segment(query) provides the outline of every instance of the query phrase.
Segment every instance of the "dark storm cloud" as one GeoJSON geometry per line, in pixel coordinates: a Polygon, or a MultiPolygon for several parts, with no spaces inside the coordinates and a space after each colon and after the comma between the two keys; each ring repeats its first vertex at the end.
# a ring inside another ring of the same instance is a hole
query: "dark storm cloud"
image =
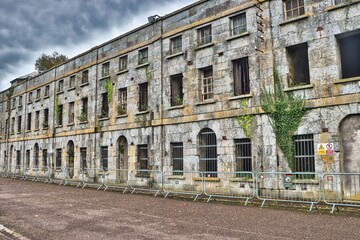
{"type": "MultiPolygon", "coordinates": [[[[81,43],[96,33],[106,32],[104,30],[130,22],[132,18],[153,6],[160,6],[169,0],[14,0],[0,0],[0,81],[8,81],[13,79],[4,79],[5,75],[16,68],[19,63],[28,61],[31,53],[53,46],[65,46],[69,44],[74,44],[81,43]]],[[[146,16],[142,16],[146,22],[146,16]]]]}

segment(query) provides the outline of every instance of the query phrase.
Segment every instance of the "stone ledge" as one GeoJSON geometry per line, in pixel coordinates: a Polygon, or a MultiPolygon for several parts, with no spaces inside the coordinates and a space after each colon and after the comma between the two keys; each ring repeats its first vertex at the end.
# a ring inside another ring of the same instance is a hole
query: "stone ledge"
{"type": "Polygon", "coordinates": [[[230,178],[229,181],[232,182],[246,182],[253,183],[254,181],[254,179],[250,178],[242,177],[239,177],[235,178],[230,178]]]}
{"type": "Polygon", "coordinates": [[[240,34],[231,36],[227,38],[226,37],[226,41],[230,41],[240,38],[247,36],[248,36],[251,34],[247,31],[244,32],[240,34]]]}
{"type": "Polygon", "coordinates": [[[181,52],[180,52],[166,56],[166,59],[170,59],[175,57],[180,56],[184,54],[182,50],[181,52]]]}
{"type": "Polygon", "coordinates": [[[209,43],[205,44],[204,44],[196,47],[195,50],[199,50],[210,47],[214,45],[214,42],[209,43]]]}
{"type": "Polygon", "coordinates": [[[181,175],[169,175],[171,176],[166,176],[167,179],[174,180],[185,180],[185,177],[181,175]]]}
{"type": "Polygon", "coordinates": [[[141,64],[135,67],[135,69],[137,69],[149,66],[150,64],[148,61],[147,63],[141,64]]]}
{"type": "Polygon", "coordinates": [[[195,103],[196,106],[198,106],[210,104],[216,103],[216,101],[214,100],[209,100],[207,101],[195,103]]]}
{"type": "Polygon", "coordinates": [[[252,98],[253,96],[251,93],[249,94],[245,94],[237,96],[229,97],[228,100],[230,101],[235,100],[248,98],[252,98]]]}
{"type": "Polygon", "coordinates": [[[355,77],[349,78],[348,78],[336,80],[335,79],[334,84],[339,84],[351,82],[356,81],[360,81],[360,76],[355,77]]]}
{"type": "Polygon", "coordinates": [[[173,106],[167,109],[168,110],[172,110],[181,109],[185,107],[184,105],[176,105],[178,106],[173,106]]]}
{"type": "Polygon", "coordinates": [[[360,3],[360,0],[353,0],[352,2],[344,3],[336,4],[329,6],[325,8],[325,11],[331,11],[347,7],[354,4],[359,3],[360,3]]]}
{"type": "Polygon", "coordinates": [[[119,71],[115,74],[120,75],[126,73],[130,70],[126,69],[125,69],[120,71],[119,71]]]}
{"type": "Polygon", "coordinates": [[[314,85],[312,84],[309,84],[305,85],[301,85],[290,87],[284,88],[284,90],[285,92],[292,91],[307,89],[310,89],[314,87],[314,85]]]}
{"type": "Polygon", "coordinates": [[[281,22],[278,24],[281,26],[294,22],[296,22],[307,18],[311,15],[307,13],[305,13],[305,14],[298,17],[288,19],[281,22]]]}
{"type": "Polygon", "coordinates": [[[193,180],[196,181],[203,181],[203,180],[207,182],[220,182],[220,178],[214,177],[204,177],[206,178],[200,177],[193,177],[193,180]]]}

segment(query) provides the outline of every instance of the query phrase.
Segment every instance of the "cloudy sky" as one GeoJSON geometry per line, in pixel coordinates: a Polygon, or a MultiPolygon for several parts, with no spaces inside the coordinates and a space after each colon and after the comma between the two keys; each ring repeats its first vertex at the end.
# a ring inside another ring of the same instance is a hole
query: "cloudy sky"
{"type": "Polygon", "coordinates": [[[42,53],[51,54],[55,51],[66,55],[70,58],[93,47],[146,23],[148,16],[157,14],[162,16],[194,2],[194,0],[0,0],[0,91],[9,87],[11,80],[35,71],[34,65],[36,60],[42,53]]]}

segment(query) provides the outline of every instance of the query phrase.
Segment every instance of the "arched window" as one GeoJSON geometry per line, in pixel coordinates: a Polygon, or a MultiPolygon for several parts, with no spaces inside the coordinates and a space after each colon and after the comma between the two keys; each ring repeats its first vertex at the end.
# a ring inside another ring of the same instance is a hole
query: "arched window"
{"type": "Polygon", "coordinates": [[[38,168],[39,166],[39,147],[37,143],[36,143],[34,147],[34,154],[33,152],[34,156],[34,168],[38,168]]]}
{"type": "Polygon", "coordinates": [[[217,177],[217,142],[215,133],[210,129],[206,128],[201,130],[198,136],[199,156],[199,170],[203,172],[207,172],[206,175],[208,177],[217,177]]]}

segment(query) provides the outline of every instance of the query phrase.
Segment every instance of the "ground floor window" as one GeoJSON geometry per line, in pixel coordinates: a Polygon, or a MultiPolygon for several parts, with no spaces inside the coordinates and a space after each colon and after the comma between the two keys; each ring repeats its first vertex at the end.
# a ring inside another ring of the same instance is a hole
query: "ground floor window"
{"type": "Polygon", "coordinates": [[[183,175],[183,172],[176,172],[179,171],[183,171],[183,143],[171,143],[171,155],[173,170],[173,175],[183,175]]]}
{"type": "Polygon", "coordinates": [[[86,158],[87,152],[87,148],[80,148],[80,168],[83,170],[87,168],[87,160],[86,162],[87,156],[86,158]]]}
{"type": "Polygon", "coordinates": [[[56,149],[56,168],[61,168],[62,162],[62,149],[60,148],[58,149],[56,149]]]}
{"type": "Polygon", "coordinates": [[[313,136],[312,134],[308,134],[306,135],[298,135],[294,136],[295,152],[295,154],[294,158],[295,162],[294,171],[297,172],[315,172],[315,166],[314,145],[314,141],[313,136]]]}
{"type": "Polygon", "coordinates": [[[251,143],[250,139],[246,138],[242,139],[235,139],[235,171],[238,172],[248,172],[252,171],[252,160],[251,147],[251,143]]]}
{"type": "Polygon", "coordinates": [[[215,133],[210,129],[208,128],[204,128],[206,129],[201,130],[198,136],[199,152],[199,170],[203,172],[205,172],[206,177],[217,177],[217,142],[215,133]]]}
{"type": "Polygon", "coordinates": [[[102,168],[104,171],[108,171],[108,148],[107,146],[103,146],[102,148],[101,146],[101,164],[102,168]]]}

